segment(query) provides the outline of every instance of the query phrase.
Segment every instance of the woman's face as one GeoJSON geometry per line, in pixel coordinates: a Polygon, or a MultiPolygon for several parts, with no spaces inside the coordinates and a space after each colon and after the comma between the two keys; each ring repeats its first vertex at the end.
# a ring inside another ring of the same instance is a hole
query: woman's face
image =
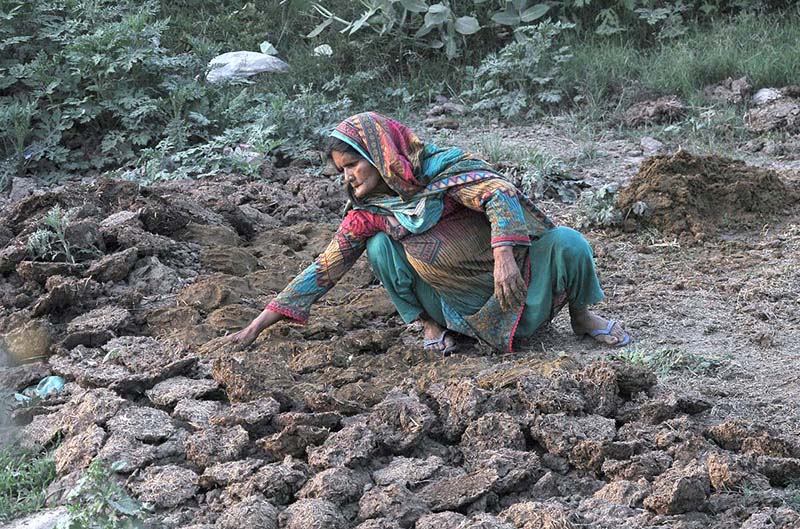
{"type": "Polygon", "coordinates": [[[372,193],[378,192],[385,193],[389,192],[389,189],[374,166],[365,159],[359,156],[348,153],[344,153],[334,150],[331,154],[333,162],[338,170],[343,173],[345,183],[351,186],[353,194],[356,198],[362,198],[372,193]]]}

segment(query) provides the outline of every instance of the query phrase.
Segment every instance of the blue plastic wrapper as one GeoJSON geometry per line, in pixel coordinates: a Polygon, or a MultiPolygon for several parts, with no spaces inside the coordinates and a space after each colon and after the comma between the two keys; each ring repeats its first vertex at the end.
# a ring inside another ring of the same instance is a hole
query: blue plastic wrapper
{"type": "Polygon", "coordinates": [[[44,378],[35,386],[31,386],[27,388],[20,393],[15,393],[14,397],[18,401],[23,402],[31,400],[34,396],[36,397],[43,398],[52,393],[60,393],[66,381],[62,377],[56,376],[49,376],[44,378]]]}

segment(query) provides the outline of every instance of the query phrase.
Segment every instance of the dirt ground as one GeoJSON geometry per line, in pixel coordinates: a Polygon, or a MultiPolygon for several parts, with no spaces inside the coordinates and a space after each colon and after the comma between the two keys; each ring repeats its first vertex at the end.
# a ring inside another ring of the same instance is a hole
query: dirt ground
{"type": "MultiPolygon", "coordinates": [[[[16,392],[52,373],[69,381],[61,393],[9,411],[4,434],[26,446],[48,446],[61,437],[55,456],[59,475],[50,500],[57,504],[92,459],[127,462],[118,474],[134,496],[155,506],[154,522],[170,527],[235,527],[251,521],[264,527],[385,528],[515,528],[554,527],[788,528],[800,526],[800,259],[799,152],[775,156],[732,148],[715,159],[693,156],[691,145],[663,145],[663,154],[649,159],[636,136],[607,133],[591,139],[591,153],[558,119],[528,127],[493,126],[422,134],[429,138],[474,149],[486,134],[498,135],[513,150],[532,146],[566,161],[574,178],[594,187],[617,183],[622,201],[648,203],[645,216],[629,215],[622,228],[586,230],[607,297],[596,310],[622,322],[634,338],[631,347],[614,351],[572,334],[566,313],[508,355],[464,339],[458,354],[446,359],[422,349],[420,328],[404,326],[363,260],[315,308],[308,326],[278,323],[245,352],[231,352],[218,337],[242,327],[329,242],[345,200],[337,180],[314,163],[271,169],[263,182],[231,176],[203,182],[171,182],[147,186],[121,181],[90,181],[5,200],[0,225],[0,351],[5,357],[0,383],[16,392]],[[73,213],[65,237],[79,263],[32,261],[24,245],[55,203],[73,213]]],[[[539,204],[561,224],[574,224],[578,206],[544,198],[539,204]]]]}

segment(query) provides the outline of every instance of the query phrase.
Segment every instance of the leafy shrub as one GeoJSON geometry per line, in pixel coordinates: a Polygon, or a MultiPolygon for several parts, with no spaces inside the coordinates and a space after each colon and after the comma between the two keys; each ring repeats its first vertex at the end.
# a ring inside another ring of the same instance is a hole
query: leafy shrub
{"type": "Polygon", "coordinates": [[[277,157],[279,162],[301,157],[306,151],[323,143],[333,126],[351,112],[351,101],[345,97],[333,101],[307,87],[301,87],[299,94],[291,97],[282,93],[257,94],[246,88],[230,101],[223,113],[230,126],[221,133],[201,143],[185,146],[166,138],[153,148],[142,151],[140,162],[135,170],[118,172],[123,176],[148,181],[181,178],[199,178],[220,173],[237,173],[257,178],[267,157],[277,157]]]}
{"type": "Polygon", "coordinates": [[[5,188],[11,176],[34,172],[49,181],[90,170],[106,170],[138,164],[142,169],[127,174],[149,178],[199,177],[221,171],[257,172],[257,159],[269,156],[292,158],[319,139],[323,128],[342,116],[351,103],[346,97],[331,101],[316,95],[310,86],[262,93],[254,80],[208,86],[199,80],[209,55],[220,51],[220,46],[199,38],[188,38],[192,53],[175,53],[160,44],[168,29],[168,19],[159,18],[160,4],[154,0],[144,2],[99,0],[87,4],[73,0],[10,0],[0,32],[0,147],[0,187],[5,188]]]}
{"type": "Polygon", "coordinates": [[[5,158],[11,158],[16,173],[34,170],[55,177],[104,167],[133,159],[140,148],[155,143],[178,121],[188,125],[185,134],[190,135],[194,127],[203,129],[205,124],[191,116],[193,104],[204,97],[204,89],[193,77],[200,66],[187,54],[173,55],[159,44],[168,22],[157,18],[158,4],[154,0],[145,2],[100,0],[87,3],[70,0],[10,0],[4,3],[4,20],[0,28],[0,109],[0,138],[5,158]]]}
{"type": "Polygon", "coordinates": [[[144,516],[149,512],[148,508],[128,495],[126,491],[114,480],[112,474],[122,463],[115,463],[109,469],[98,460],[94,460],[72,490],[67,495],[67,506],[69,517],[58,524],[57,529],[130,529],[143,527],[144,516]]]}
{"type": "Polygon", "coordinates": [[[66,232],[68,227],[72,220],[72,211],[64,211],[58,204],[51,208],[42,220],[43,227],[33,232],[28,238],[26,248],[33,259],[39,259],[51,261],[62,261],[74,264],[79,259],[96,257],[102,254],[98,248],[73,247],[67,239],[66,232]]]}
{"type": "Polygon", "coordinates": [[[498,52],[489,54],[481,63],[477,69],[469,69],[468,74],[472,80],[472,88],[462,94],[465,99],[472,102],[472,109],[479,111],[499,111],[506,119],[539,111],[543,105],[552,105],[562,101],[563,93],[557,88],[561,74],[561,65],[571,58],[566,47],[555,48],[558,35],[564,30],[572,27],[572,24],[544,22],[536,26],[519,27],[516,31],[518,40],[507,45],[498,52]]]}
{"type": "Polygon", "coordinates": [[[55,260],[61,255],[65,261],[75,264],[75,260],[72,254],[71,248],[65,237],[65,231],[71,219],[69,212],[64,212],[60,206],[56,204],[48,213],[43,220],[45,227],[34,231],[29,237],[27,243],[27,249],[34,259],[39,258],[49,260],[55,260]]]}
{"type": "Polygon", "coordinates": [[[576,226],[579,229],[587,228],[596,226],[601,227],[606,227],[618,225],[622,222],[622,215],[616,206],[616,193],[617,189],[614,184],[608,184],[602,186],[593,192],[586,192],[582,194],[578,201],[578,216],[576,226]]]}
{"type": "Polygon", "coordinates": [[[314,8],[325,20],[311,31],[308,36],[313,38],[337,21],[345,26],[340,31],[351,36],[365,28],[371,28],[380,36],[389,34],[407,41],[413,45],[443,50],[448,58],[453,58],[458,54],[461,37],[476,33],[482,28],[479,20],[474,16],[467,14],[459,15],[448,1],[428,5],[424,0],[371,0],[364,3],[366,9],[356,20],[346,21],[318,3],[314,8]]]}
{"type": "Polygon", "coordinates": [[[535,147],[523,147],[507,143],[501,135],[489,134],[479,138],[475,148],[479,155],[498,169],[513,183],[527,195],[535,199],[552,198],[567,203],[574,202],[578,195],[578,187],[585,184],[575,181],[562,160],[535,147]]]}
{"type": "Polygon", "coordinates": [[[0,447],[0,522],[5,522],[36,511],[44,507],[46,496],[46,489],[56,476],[55,464],[50,454],[22,451],[11,446],[0,447]]]}
{"type": "MultiPolygon", "coordinates": [[[[395,39],[414,46],[442,50],[450,60],[467,48],[481,49],[481,34],[489,27],[492,39],[507,36],[508,32],[546,18],[576,24],[582,34],[592,31],[599,35],[608,36],[626,33],[643,42],[660,42],[677,38],[685,34],[691,21],[711,21],[723,14],[764,11],[768,2],[747,0],[680,0],[676,2],[663,2],[655,0],[623,0],[616,2],[593,2],[589,0],[511,0],[459,2],[444,0],[430,4],[425,0],[362,0],[364,9],[350,20],[343,18],[321,4],[313,5],[317,15],[322,16],[322,22],[309,33],[308,37],[316,37],[331,26],[352,37],[358,33],[361,39],[366,28],[379,36],[391,35],[395,39]]],[[[792,4],[784,0],[769,1],[770,7],[788,7],[792,4]]],[[[325,2],[329,6],[332,0],[325,2]]]]}
{"type": "Polygon", "coordinates": [[[573,203],[577,198],[581,187],[586,185],[582,182],[575,180],[568,170],[563,160],[534,148],[525,151],[522,161],[522,171],[519,177],[518,185],[528,196],[538,199],[545,198],[556,199],[564,203],[573,203]]]}

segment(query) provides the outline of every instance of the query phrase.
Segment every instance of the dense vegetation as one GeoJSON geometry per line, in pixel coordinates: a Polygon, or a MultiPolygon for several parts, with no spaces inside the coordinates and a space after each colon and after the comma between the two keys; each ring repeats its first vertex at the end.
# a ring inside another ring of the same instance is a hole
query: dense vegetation
{"type": "Polygon", "coordinates": [[[143,179],[196,177],[221,171],[255,172],[254,156],[290,160],[319,144],[330,124],[353,111],[375,107],[400,117],[442,96],[460,100],[475,111],[517,120],[565,109],[590,112],[594,120],[625,102],[648,95],[676,93],[692,101],[704,85],[731,76],[747,75],[755,86],[788,84],[800,69],[799,10],[789,1],[699,0],[665,1],[519,0],[369,0],[365,2],[289,0],[264,2],[179,0],[172,2],[119,0],[0,0],[0,189],[15,175],[35,175],[50,182],[73,175],[111,171],[143,179]],[[291,67],[287,74],[263,74],[249,80],[212,85],[203,81],[208,60],[221,52],[258,49],[269,43],[291,67]]]}
{"type": "Polygon", "coordinates": [[[50,454],[34,453],[26,452],[12,446],[1,446],[0,451],[0,524],[13,519],[41,509],[45,504],[47,486],[55,479],[56,473],[55,464],[50,454]]]}

